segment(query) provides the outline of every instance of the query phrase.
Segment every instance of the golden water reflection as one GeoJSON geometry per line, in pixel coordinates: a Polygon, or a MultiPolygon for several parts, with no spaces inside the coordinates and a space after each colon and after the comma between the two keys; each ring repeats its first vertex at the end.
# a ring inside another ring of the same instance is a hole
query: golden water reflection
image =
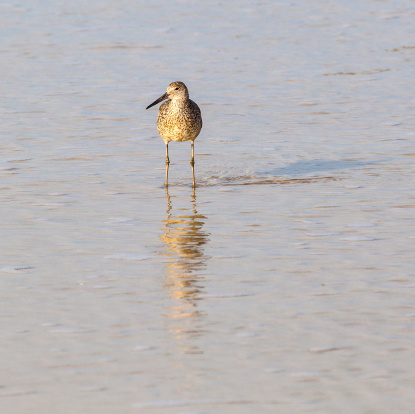
{"type": "Polygon", "coordinates": [[[173,203],[168,191],[166,190],[167,205],[166,218],[163,222],[163,234],[159,236],[165,247],[163,254],[167,259],[165,287],[171,299],[166,316],[176,319],[187,319],[182,323],[170,328],[179,336],[186,331],[195,331],[193,324],[201,315],[198,306],[198,301],[203,290],[203,282],[200,274],[208,259],[204,252],[204,247],[209,240],[209,234],[202,229],[207,219],[205,215],[198,213],[198,208],[195,191],[190,195],[190,200],[186,202],[185,206],[180,208],[174,208],[173,203]]]}

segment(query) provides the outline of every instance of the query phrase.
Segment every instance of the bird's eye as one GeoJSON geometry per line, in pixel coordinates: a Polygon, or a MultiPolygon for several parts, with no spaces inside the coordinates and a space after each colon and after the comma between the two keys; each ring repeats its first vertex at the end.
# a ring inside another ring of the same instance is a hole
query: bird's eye
{"type": "Polygon", "coordinates": [[[178,90],[179,88],[180,87],[176,87],[175,90],[178,90]]]}

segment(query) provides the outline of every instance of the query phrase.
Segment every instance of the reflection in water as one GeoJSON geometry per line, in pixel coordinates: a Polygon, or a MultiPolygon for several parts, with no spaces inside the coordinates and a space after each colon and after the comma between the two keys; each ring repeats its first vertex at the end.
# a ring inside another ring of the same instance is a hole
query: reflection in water
{"type": "Polygon", "coordinates": [[[209,234],[202,230],[207,217],[197,212],[196,194],[193,192],[190,205],[175,212],[167,189],[166,188],[167,204],[167,218],[163,221],[164,227],[164,233],[159,237],[165,245],[164,255],[168,258],[166,266],[166,278],[165,287],[174,303],[169,308],[167,314],[169,318],[179,319],[172,329],[178,339],[189,333],[197,335],[197,329],[193,323],[202,315],[197,308],[200,293],[203,288],[200,283],[200,277],[198,273],[204,266],[208,258],[204,253],[204,246],[208,241],[209,234]]]}

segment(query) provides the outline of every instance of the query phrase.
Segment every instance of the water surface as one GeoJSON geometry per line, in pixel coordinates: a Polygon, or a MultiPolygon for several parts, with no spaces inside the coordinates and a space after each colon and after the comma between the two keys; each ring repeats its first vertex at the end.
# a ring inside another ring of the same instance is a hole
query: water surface
{"type": "Polygon", "coordinates": [[[412,1],[293,2],[222,2],[60,1],[7,1],[0,4],[1,61],[0,254],[2,378],[0,382],[1,412],[112,413],[348,413],[411,412],[414,405],[415,281],[414,95],[415,9],[412,1]],[[144,110],[174,80],[183,80],[203,112],[204,128],[195,145],[197,189],[191,189],[190,144],[170,144],[170,188],[164,189],[164,145],[155,128],[157,109],[144,110]]]}

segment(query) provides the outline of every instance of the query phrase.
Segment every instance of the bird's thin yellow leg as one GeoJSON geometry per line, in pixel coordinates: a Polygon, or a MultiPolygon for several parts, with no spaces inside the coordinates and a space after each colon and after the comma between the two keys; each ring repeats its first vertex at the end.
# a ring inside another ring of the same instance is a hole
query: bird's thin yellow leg
{"type": "Polygon", "coordinates": [[[168,149],[168,143],[166,143],[166,165],[165,182],[165,187],[168,187],[168,173],[170,161],[169,162],[168,149]]]}
{"type": "Polygon", "coordinates": [[[196,185],[195,182],[194,165],[195,165],[194,156],[194,141],[191,141],[191,149],[192,155],[190,163],[192,168],[193,187],[194,189],[196,185]]]}

